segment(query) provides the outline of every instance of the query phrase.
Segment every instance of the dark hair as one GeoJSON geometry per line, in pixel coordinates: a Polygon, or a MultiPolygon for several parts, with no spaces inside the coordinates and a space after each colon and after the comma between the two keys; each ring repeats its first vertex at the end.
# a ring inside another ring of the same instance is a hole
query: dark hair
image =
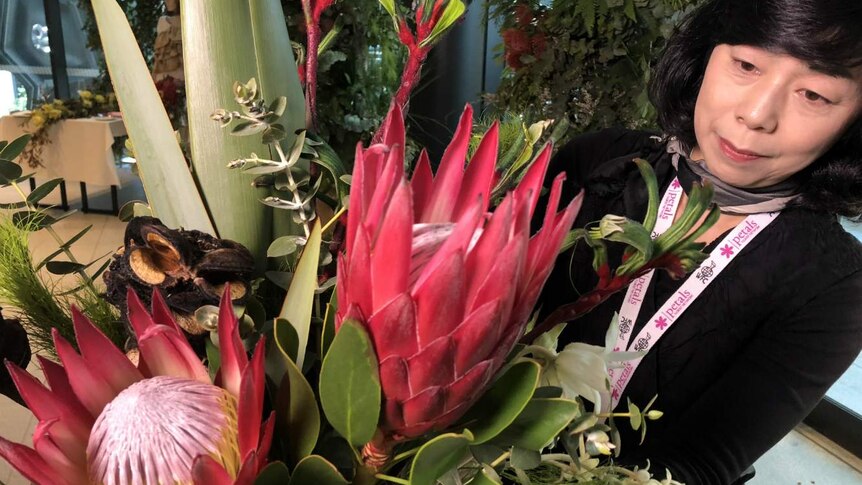
{"type": "MultiPolygon", "coordinates": [[[[843,0],[708,0],[685,19],[668,41],[663,55],[655,67],[649,88],[650,98],[657,110],[659,124],[666,133],[677,137],[690,148],[696,144],[694,130],[694,108],[707,63],[714,47],[720,44],[750,45],[790,55],[808,63],[812,69],[836,76],[851,77],[851,70],[862,65],[862,2],[843,0]]],[[[799,174],[803,186],[801,195],[793,205],[832,213],[857,219],[862,218],[862,120],[857,119],[828,152],[799,174]]]]}

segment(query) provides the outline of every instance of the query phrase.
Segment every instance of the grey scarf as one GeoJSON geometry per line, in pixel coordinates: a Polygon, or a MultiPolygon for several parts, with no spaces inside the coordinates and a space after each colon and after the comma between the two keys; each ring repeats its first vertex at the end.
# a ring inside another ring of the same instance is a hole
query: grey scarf
{"type": "Polygon", "coordinates": [[[713,200],[720,208],[722,212],[737,214],[749,214],[780,211],[791,201],[798,196],[799,184],[791,178],[772,186],[750,189],[744,189],[730,185],[718,178],[710,172],[703,161],[692,161],[680,140],[672,136],[667,142],[667,152],[673,155],[671,162],[677,171],[677,175],[684,189],[688,189],[694,181],[708,180],[713,184],[715,191],[713,200]]]}

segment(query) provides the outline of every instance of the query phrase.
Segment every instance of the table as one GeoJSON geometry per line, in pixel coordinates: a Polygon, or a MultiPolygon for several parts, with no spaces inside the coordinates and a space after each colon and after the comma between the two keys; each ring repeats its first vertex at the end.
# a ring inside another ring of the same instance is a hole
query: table
{"type": "MultiPolygon", "coordinates": [[[[31,189],[35,184],[34,178],[44,179],[62,178],[66,182],[79,182],[81,187],[82,212],[106,212],[90,209],[86,189],[86,184],[111,187],[113,211],[107,211],[116,213],[118,209],[117,189],[122,185],[118,172],[112,148],[115,137],[126,136],[126,130],[122,120],[114,118],[86,118],[61,120],[50,127],[48,133],[50,142],[42,147],[40,159],[43,166],[36,168],[34,177],[31,181],[31,189]]],[[[29,117],[10,115],[0,117],[0,140],[10,141],[26,133],[35,131],[28,127],[29,117]]],[[[68,208],[64,184],[60,186],[64,209],[68,208]]],[[[24,168],[26,173],[33,169],[24,168]]]]}

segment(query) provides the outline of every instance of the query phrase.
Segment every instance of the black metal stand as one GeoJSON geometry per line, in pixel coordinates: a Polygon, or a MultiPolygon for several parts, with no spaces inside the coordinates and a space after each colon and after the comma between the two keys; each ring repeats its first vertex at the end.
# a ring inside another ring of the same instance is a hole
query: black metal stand
{"type": "Polygon", "coordinates": [[[80,186],[82,207],[82,212],[86,213],[107,214],[115,216],[119,214],[118,187],[115,185],[111,185],[111,193],[112,209],[90,209],[86,186],[85,182],[80,182],[80,186]]]}

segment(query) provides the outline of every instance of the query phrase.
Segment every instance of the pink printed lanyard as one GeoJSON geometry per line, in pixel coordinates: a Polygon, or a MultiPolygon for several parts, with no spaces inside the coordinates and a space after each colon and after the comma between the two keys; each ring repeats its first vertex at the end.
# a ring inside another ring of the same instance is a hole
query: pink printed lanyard
{"type": "MultiPolygon", "coordinates": [[[[648,352],[680,316],[718,275],[742,250],[751,241],[778,216],[779,212],[751,214],[733,229],[710,254],[706,260],[690,275],[683,284],[648,321],[635,338],[631,339],[633,328],[643,303],[643,298],[654,274],[654,270],[633,281],[629,286],[619,313],[619,334],[614,350],[620,350],[648,352]]],[[[656,225],[652,236],[654,240],[669,228],[678,209],[683,189],[676,178],[662,197],[656,225]]],[[[605,409],[606,412],[616,408],[625,389],[643,357],[623,362],[622,368],[609,370],[611,382],[610,408],[605,409]]]]}

